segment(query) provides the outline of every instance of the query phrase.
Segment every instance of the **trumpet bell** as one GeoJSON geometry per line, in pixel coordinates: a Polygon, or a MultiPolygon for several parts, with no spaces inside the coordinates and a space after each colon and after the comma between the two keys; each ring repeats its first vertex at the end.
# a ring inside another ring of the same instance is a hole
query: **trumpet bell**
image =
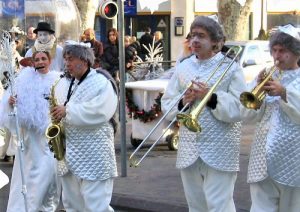
{"type": "Polygon", "coordinates": [[[251,92],[244,92],[242,93],[241,93],[240,97],[240,101],[243,106],[249,109],[254,109],[256,110],[260,108],[262,103],[261,99],[260,99],[251,92]]]}
{"type": "Polygon", "coordinates": [[[181,123],[191,131],[197,133],[197,132],[201,132],[201,130],[202,130],[200,125],[199,124],[197,119],[193,118],[191,114],[188,114],[180,113],[176,115],[177,121],[179,121],[181,123]]]}

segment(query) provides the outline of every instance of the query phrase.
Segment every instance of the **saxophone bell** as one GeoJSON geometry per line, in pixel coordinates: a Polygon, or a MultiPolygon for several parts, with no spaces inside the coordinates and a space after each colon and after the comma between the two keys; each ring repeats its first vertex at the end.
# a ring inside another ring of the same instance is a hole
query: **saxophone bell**
{"type": "Polygon", "coordinates": [[[65,151],[64,142],[65,136],[64,138],[64,133],[62,133],[62,126],[55,124],[51,124],[47,129],[45,134],[48,140],[49,140],[48,143],[50,150],[51,151],[54,153],[54,157],[59,161],[63,159],[65,151]]]}

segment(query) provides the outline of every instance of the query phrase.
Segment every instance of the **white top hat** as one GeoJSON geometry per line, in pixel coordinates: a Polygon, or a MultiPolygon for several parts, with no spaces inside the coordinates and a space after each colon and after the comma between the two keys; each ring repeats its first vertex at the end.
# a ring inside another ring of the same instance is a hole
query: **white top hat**
{"type": "Polygon", "coordinates": [[[279,31],[287,34],[293,37],[299,41],[300,41],[300,30],[299,30],[290,24],[283,26],[279,26],[278,29],[279,31]]]}

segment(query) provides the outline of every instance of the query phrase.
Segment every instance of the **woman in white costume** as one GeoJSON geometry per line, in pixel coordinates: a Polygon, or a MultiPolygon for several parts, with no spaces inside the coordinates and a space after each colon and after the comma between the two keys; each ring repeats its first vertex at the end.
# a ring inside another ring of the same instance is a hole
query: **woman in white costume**
{"type": "MultiPolygon", "coordinates": [[[[246,120],[255,121],[257,126],[254,141],[251,148],[248,171],[248,183],[250,183],[250,190],[252,202],[251,212],[299,212],[300,210],[300,111],[300,69],[297,63],[300,58],[300,35],[296,28],[291,25],[280,26],[279,30],[272,35],[270,39],[270,48],[272,56],[276,62],[276,70],[272,76],[273,80],[268,81],[262,88],[268,94],[258,110],[253,110],[242,107],[241,111],[246,120]]],[[[254,84],[259,84],[263,78],[263,72],[261,72],[254,84]]]]}
{"type": "MultiPolygon", "coordinates": [[[[0,170],[0,189],[4,186],[9,182],[9,180],[6,174],[4,173],[0,170]]],[[[0,127],[0,146],[1,148],[4,144],[4,138],[5,134],[4,129],[3,131],[0,127]]],[[[4,91],[1,81],[0,84],[0,103],[2,98],[3,93],[3,89],[4,91]]]]}
{"type": "MultiPolygon", "coordinates": [[[[20,133],[24,143],[23,157],[25,184],[27,188],[27,199],[28,211],[55,211],[59,198],[57,191],[57,182],[55,160],[49,149],[47,140],[45,136],[45,131],[50,122],[49,109],[49,104],[46,98],[49,95],[51,86],[59,76],[59,73],[54,71],[50,72],[49,68],[51,60],[49,52],[35,52],[33,56],[34,69],[33,67],[24,68],[16,79],[15,86],[14,84],[16,96],[14,97],[7,93],[5,94],[1,103],[0,112],[0,125],[5,125],[13,134],[16,130],[14,117],[8,116],[12,109],[13,103],[17,106],[20,133]]],[[[19,154],[17,152],[13,169],[10,192],[7,210],[9,212],[20,212],[25,211],[24,199],[22,193],[22,184],[20,168],[19,154]]]]}

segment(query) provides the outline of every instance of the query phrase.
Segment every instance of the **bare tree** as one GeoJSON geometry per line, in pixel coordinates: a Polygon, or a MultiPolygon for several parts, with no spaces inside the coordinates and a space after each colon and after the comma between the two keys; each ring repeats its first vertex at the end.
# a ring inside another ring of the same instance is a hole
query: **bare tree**
{"type": "Polygon", "coordinates": [[[94,21],[97,8],[98,4],[99,4],[99,0],[84,0],[86,1],[80,0],[74,0],[76,4],[79,11],[82,23],[81,24],[81,31],[82,31],[87,28],[94,28],[94,21]]]}
{"type": "Polygon", "coordinates": [[[236,0],[218,0],[218,12],[219,20],[223,26],[227,40],[239,40],[244,39],[244,34],[248,26],[248,21],[252,6],[253,0],[245,0],[244,6],[240,4],[241,0],[240,1],[236,0]]]}

